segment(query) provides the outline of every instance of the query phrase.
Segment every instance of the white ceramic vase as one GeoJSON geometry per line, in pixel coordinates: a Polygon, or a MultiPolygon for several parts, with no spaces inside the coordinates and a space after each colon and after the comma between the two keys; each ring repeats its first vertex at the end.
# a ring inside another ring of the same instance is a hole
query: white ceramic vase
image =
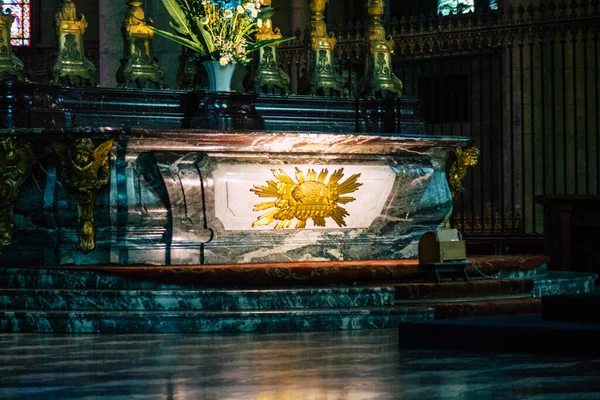
{"type": "Polygon", "coordinates": [[[208,90],[211,92],[231,92],[231,81],[237,65],[236,63],[229,63],[223,67],[218,61],[204,61],[203,64],[208,74],[209,86],[208,90]]]}

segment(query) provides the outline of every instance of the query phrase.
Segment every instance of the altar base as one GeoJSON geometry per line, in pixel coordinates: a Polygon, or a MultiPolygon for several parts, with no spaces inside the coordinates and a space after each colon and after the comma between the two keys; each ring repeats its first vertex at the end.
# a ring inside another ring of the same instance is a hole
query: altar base
{"type": "Polygon", "coordinates": [[[469,272],[474,278],[468,282],[425,283],[417,260],[394,261],[352,262],[286,263],[270,265],[169,266],[162,267],[134,266],[124,267],[112,266],[41,268],[0,268],[0,332],[73,333],[168,333],[265,332],[381,329],[398,327],[403,322],[420,322],[433,320],[498,315],[539,314],[542,294],[593,293],[596,275],[570,272],[547,272],[545,257],[503,257],[472,258],[469,272]],[[478,270],[493,278],[477,277],[478,270]]]}

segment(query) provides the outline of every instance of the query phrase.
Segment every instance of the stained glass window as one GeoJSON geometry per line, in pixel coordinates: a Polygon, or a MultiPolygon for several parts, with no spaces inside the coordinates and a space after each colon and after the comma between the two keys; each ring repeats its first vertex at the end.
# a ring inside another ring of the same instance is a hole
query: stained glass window
{"type": "Polygon", "coordinates": [[[457,14],[461,14],[471,12],[475,10],[474,0],[438,0],[438,14],[444,15],[457,14]]]}
{"type": "Polygon", "coordinates": [[[4,13],[10,12],[15,18],[15,20],[11,28],[11,42],[13,46],[29,46],[31,39],[31,0],[1,0],[2,4],[2,9],[4,13]]]}
{"type": "MultiPolygon", "coordinates": [[[[476,11],[475,10],[475,0],[438,0],[438,13],[439,15],[462,14],[476,11]]],[[[498,10],[498,5],[497,0],[489,0],[489,10],[498,10]]]]}

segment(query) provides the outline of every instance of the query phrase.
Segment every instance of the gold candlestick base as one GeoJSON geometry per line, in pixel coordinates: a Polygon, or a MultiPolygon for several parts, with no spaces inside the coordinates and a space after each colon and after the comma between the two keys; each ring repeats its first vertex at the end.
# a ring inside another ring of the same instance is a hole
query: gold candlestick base
{"type": "Polygon", "coordinates": [[[343,90],[344,82],[343,78],[335,72],[333,51],[337,42],[335,38],[328,35],[323,13],[328,0],[311,0],[310,5],[312,13],[311,22],[311,45],[312,53],[310,65],[311,70],[305,78],[304,86],[302,91],[311,95],[341,95],[343,90]]]}
{"type": "Polygon", "coordinates": [[[139,88],[145,88],[148,82],[153,83],[157,89],[165,88],[164,81],[164,73],[157,61],[153,56],[151,44],[155,32],[151,28],[152,20],[146,21],[144,12],[141,1],[136,1],[130,0],[128,3],[128,9],[126,13],[126,18],[123,23],[122,30],[125,42],[125,57],[117,74],[117,81],[120,88],[127,88],[133,85],[139,88]]]}
{"type": "Polygon", "coordinates": [[[24,64],[13,52],[11,42],[10,33],[10,29],[15,19],[10,13],[5,14],[0,11],[0,82],[10,78],[11,77],[16,78],[19,82],[24,80],[23,74],[24,64]]]}
{"type": "Polygon", "coordinates": [[[392,39],[386,40],[385,34],[385,30],[382,24],[382,17],[384,13],[385,4],[385,0],[369,0],[367,4],[368,12],[370,19],[367,29],[366,38],[366,45],[369,51],[366,56],[365,76],[358,83],[356,89],[357,95],[363,97],[396,97],[402,94],[403,86],[401,81],[393,72],[391,58],[394,45],[392,39]]]}
{"type": "Polygon", "coordinates": [[[55,24],[57,32],[59,47],[59,52],[53,63],[52,72],[53,77],[52,82],[56,84],[62,83],[73,85],[82,85],[97,86],[96,69],[92,62],[85,57],[83,37],[88,24],[83,14],[77,19],[75,6],[71,0],[62,0],[55,15],[55,24]]]}

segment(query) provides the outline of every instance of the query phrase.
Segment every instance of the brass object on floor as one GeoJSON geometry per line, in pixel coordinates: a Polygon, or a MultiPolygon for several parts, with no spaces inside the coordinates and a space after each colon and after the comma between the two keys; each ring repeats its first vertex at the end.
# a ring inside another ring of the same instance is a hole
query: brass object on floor
{"type": "Polygon", "coordinates": [[[13,52],[11,42],[10,30],[15,18],[9,13],[5,13],[0,10],[0,83],[10,77],[15,77],[19,82],[24,80],[23,74],[24,64],[13,52]]]}
{"type": "MultiPolygon", "coordinates": [[[[254,80],[254,85],[257,92],[266,92],[264,93],[275,92],[275,89],[279,89],[283,95],[289,93],[289,86],[291,81],[289,75],[279,66],[278,59],[278,45],[274,44],[263,47],[259,49],[259,59],[258,68],[254,80]]],[[[263,20],[256,35],[256,41],[278,39],[283,37],[279,28],[273,28],[271,19],[263,20]]],[[[262,0],[263,7],[271,7],[271,0],[262,0]]]]}
{"type": "Polygon", "coordinates": [[[125,42],[125,57],[121,62],[121,66],[117,74],[117,81],[120,88],[127,88],[134,84],[137,88],[145,88],[148,81],[151,82],[159,89],[165,88],[164,81],[164,71],[162,70],[152,52],[152,40],[155,32],[151,29],[152,20],[145,20],[145,13],[142,7],[142,1],[130,0],[127,2],[128,8],[126,14],[126,18],[123,23],[122,30],[125,42]]]}
{"type": "Polygon", "coordinates": [[[14,206],[20,193],[20,189],[31,173],[34,165],[34,156],[30,145],[25,141],[12,137],[0,137],[0,255],[4,246],[8,246],[12,241],[14,230],[14,206]]]}
{"type": "Polygon", "coordinates": [[[391,59],[391,54],[393,53],[394,43],[391,37],[386,40],[385,30],[381,20],[384,13],[385,4],[385,0],[369,0],[367,6],[369,18],[365,40],[368,51],[365,58],[365,74],[357,84],[357,94],[362,97],[375,97],[400,96],[402,93],[403,85],[399,78],[397,78],[393,71],[391,59]]]}
{"type": "Polygon", "coordinates": [[[270,170],[279,181],[267,181],[267,186],[255,186],[250,190],[260,197],[270,197],[275,199],[255,205],[254,211],[260,211],[275,208],[260,217],[253,223],[253,227],[269,225],[272,221],[278,221],[274,229],[289,228],[293,219],[297,219],[296,229],[306,228],[306,221],[311,218],[314,225],[324,227],[326,223],[325,219],[331,217],[339,227],[346,226],[344,218],[349,215],[346,209],[338,205],[352,202],[356,198],[348,196],[342,196],[356,191],[363,184],[356,182],[361,174],[354,174],[343,182],[338,183],[343,176],[343,168],[334,171],[326,184],[325,180],[329,173],[327,169],[323,169],[318,175],[313,169],[309,170],[306,176],[297,167],[295,171],[296,182],[282,170],[270,170]]]}
{"type": "Polygon", "coordinates": [[[452,197],[455,200],[457,193],[462,192],[465,190],[462,183],[467,174],[467,168],[475,166],[478,162],[480,155],[480,150],[473,146],[464,150],[460,147],[456,148],[452,163],[448,171],[448,181],[452,197]]]}
{"type": "Polygon", "coordinates": [[[84,44],[84,34],[89,24],[82,13],[78,19],[76,13],[76,8],[72,0],[62,0],[57,9],[55,16],[55,24],[59,48],[59,52],[53,63],[52,72],[52,82],[56,84],[62,83],[72,85],[82,86],[87,85],[92,87],[97,86],[96,69],[92,62],[85,57],[84,44]]]}
{"type": "Polygon", "coordinates": [[[77,204],[78,218],[78,247],[85,255],[95,248],[95,230],[93,214],[97,190],[109,183],[109,166],[108,162],[110,150],[113,144],[113,138],[95,148],[90,138],[80,138],[74,140],[72,148],[68,148],[60,142],[53,140],[52,147],[59,157],[60,165],[58,176],[64,186],[75,198],[77,204]]]}
{"type": "Polygon", "coordinates": [[[309,65],[310,70],[305,79],[304,87],[302,91],[311,95],[339,95],[343,92],[344,82],[342,77],[335,71],[333,51],[337,42],[336,38],[332,36],[330,37],[327,31],[327,26],[324,20],[324,13],[326,6],[328,0],[310,0],[310,7],[312,12],[310,32],[311,46],[311,61],[309,65]]]}

